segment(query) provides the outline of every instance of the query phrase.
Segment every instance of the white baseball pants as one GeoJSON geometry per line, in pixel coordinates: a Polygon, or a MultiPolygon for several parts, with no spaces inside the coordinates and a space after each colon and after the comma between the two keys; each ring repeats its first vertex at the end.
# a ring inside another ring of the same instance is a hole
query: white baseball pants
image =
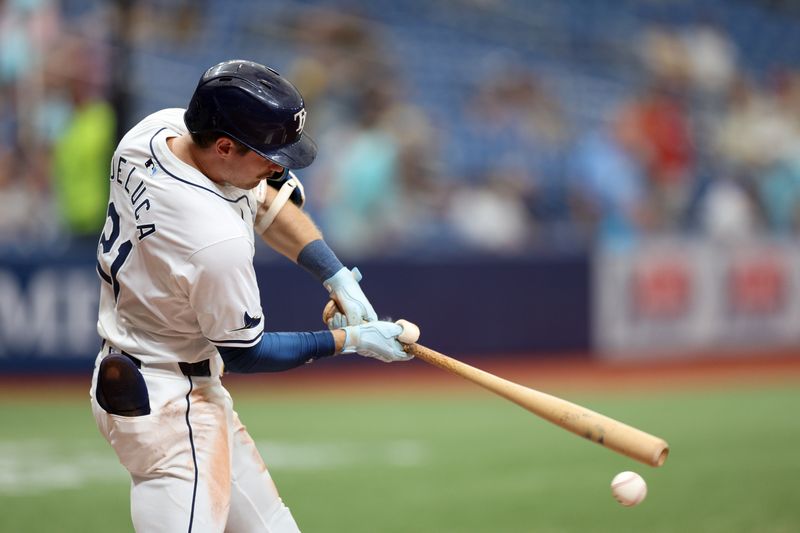
{"type": "Polygon", "coordinates": [[[300,532],[289,510],[283,503],[253,440],[233,409],[232,399],[219,378],[220,360],[212,361],[212,377],[184,376],[176,364],[141,368],[150,398],[151,414],[132,418],[109,414],[95,400],[97,369],[103,353],[97,359],[90,393],[93,413],[100,431],[116,452],[121,463],[131,474],[131,512],[134,528],[139,533],[163,532],[214,533],[294,533],[300,532]]]}

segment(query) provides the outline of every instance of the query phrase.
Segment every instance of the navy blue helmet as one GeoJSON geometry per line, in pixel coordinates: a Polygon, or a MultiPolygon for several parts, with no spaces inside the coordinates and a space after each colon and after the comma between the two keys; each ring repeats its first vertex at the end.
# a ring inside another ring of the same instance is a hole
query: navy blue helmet
{"type": "Polygon", "coordinates": [[[236,140],[262,156],[286,168],[293,169],[304,168],[311,164],[316,156],[317,148],[313,140],[303,132],[306,116],[303,99],[298,90],[289,82],[272,69],[254,62],[241,60],[230,60],[211,67],[202,76],[185,113],[184,120],[189,131],[193,133],[219,132],[236,140]]]}

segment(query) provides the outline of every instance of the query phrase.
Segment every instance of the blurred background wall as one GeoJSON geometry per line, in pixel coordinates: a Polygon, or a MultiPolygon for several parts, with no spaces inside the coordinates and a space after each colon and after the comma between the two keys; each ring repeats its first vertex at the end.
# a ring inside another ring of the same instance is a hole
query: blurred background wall
{"type": "MultiPolygon", "coordinates": [[[[381,314],[409,317],[422,325],[424,343],[455,355],[508,353],[526,357],[567,354],[621,358],[691,356],[720,351],[800,347],[800,7],[788,0],[541,0],[414,0],[402,1],[180,0],[174,1],[0,0],[0,372],[89,369],[94,356],[97,297],[94,251],[105,218],[110,154],[121,134],[146,115],[164,107],[184,107],[204,69],[227,58],[248,58],[271,66],[292,80],[305,96],[309,115],[306,129],[321,147],[316,163],[299,174],[309,195],[308,209],[343,260],[365,272],[364,286],[381,314]]],[[[256,259],[268,329],[317,329],[325,292],[313,280],[262,245],[256,259]]]]}

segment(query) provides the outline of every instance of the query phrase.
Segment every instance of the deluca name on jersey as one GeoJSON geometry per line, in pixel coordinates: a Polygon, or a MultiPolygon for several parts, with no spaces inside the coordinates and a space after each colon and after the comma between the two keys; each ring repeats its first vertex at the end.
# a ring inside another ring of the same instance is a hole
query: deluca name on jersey
{"type": "MultiPolygon", "coordinates": [[[[137,167],[129,163],[125,157],[119,156],[116,162],[116,168],[111,177],[111,181],[122,187],[130,200],[136,222],[137,238],[140,241],[156,232],[156,224],[143,222],[142,218],[151,208],[151,204],[150,199],[146,196],[147,188],[142,178],[133,175],[138,170],[137,167]]],[[[155,166],[152,160],[148,159],[144,164],[153,174],[155,170],[155,166]]]]}

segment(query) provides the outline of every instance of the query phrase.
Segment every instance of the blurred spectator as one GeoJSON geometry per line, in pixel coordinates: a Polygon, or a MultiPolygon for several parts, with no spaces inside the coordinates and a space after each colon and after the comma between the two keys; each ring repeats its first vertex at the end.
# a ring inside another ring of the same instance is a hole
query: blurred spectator
{"type": "Polygon", "coordinates": [[[736,47],[728,35],[718,26],[710,22],[706,22],[685,27],[680,33],[680,39],[687,65],[688,80],[692,88],[713,97],[718,97],[725,94],[737,75],[737,59],[738,53],[736,47]]]}
{"type": "Polygon", "coordinates": [[[336,154],[330,173],[321,186],[325,189],[321,196],[325,201],[321,214],[320,222],[328,240],[347,256],[359,256],[379,254],[394,245],[386,237],[392,232],[392,228],[402,223],[401,214],[398,209],[399,184],[398,165],[399,149],[395,140],[384,128],[381,121],[391,103],[384,88],[378,86],[367,89],[361,101],[357,116],[358,122],[349,129],[342,127],[335,139],[335,146],[328,145],[336,154]]]}
{"type": "Polygon", "coordinates": [[[646,77],[654,81],[655,85],[672,88],[674,90],[692,90],[711,95],[720,95],[726,91],[737,75],[737,48],[727,33],[707,15],[702,21],[675,28],[657,24],[644,27],[641,38],[640,55],[646,71],[646,77]]]}
{"type": "Polygon", "coordinates": [[[43,92],[42,67],[60,32],[60,15],[56,4],[48,0],[12,1],[0,2],[0,242],[12,242],[28,248],[35,248],[43,242],[50,242],[56,233],[48,184],[48,171],[49,153],[36,126],[35,118],[41,104],[43,92]]]}
{"type": "Polygon", "coordinates": [[[767,229],[772,233],[780,235],[796,234],[798,230],[798,214],[800,207],[798,156],[800,152],[800,126],[791,84],[771,94],[759,89],[752,81],[742,78],[732,87],[728,100],[728,109],[716,132],[715,145],[721,161],[745,182],[749,183],[759,204],[762,217],[767,229]]]}
{"type": "Polygon", "coordinates": [[[605,128],[586,134],[578,141],[571,159],[570,178],[576,223],[581,223],[594,236],[606,243],[623,247],[633,244],[649,230],[650,219],[647,202],[647,177],[640,162],[626,145],[620,117],[614,114],[605,128]]]}
{"type": "Polygon", "coordinates": [[[313,10],[300,20],[289,23],[306,52],[294,62],[290,76],[303,92],[309,112],[309,128],[320,144],[319,163],[308,172],[309,208],[314,211],[327,239],[343,254],[351,257],[384,255],[398,253],[435,239],[441,229],[441,217],[436,214],[442,205],[441,187],[435,184],[437,146],[434,133],[425,115],[402,94],[403,80],[397,77],[390,58],[384,54],[382,44],[373,30],[364,20],[351,15],[320,10],[313,10]]]}
{"type": "Polygon", "coordinates": [[[567,123],[559,103],[546,88],[544,83],[527,67],[515,60],[490,57],[490,62],[481,78],[475,81],[474,93],[465,100],[462,120],[454,119],[452,139],[457,145],[451,149],[458,154],[457,165],[450,171],[459,179],[471,185],[461,192],[462,197],[454,204],[462,208],[473,202],[486,213],[504,206],[507,213],[492,224],[466,224],[470,215],[450,214],[449,219],[463,235],[470,235],[474,245],[482,242],[487,252],[524,252],[553,225],[568,215],[562,174],[568,135],[567,123]],[[494,243],[490,237],[477,240],[480,227],[505,236],[494,243]]]}
{"type": "Polygon", "coordinates": [[[757,178],[756,189],[760,201],[765,211],[765,220],[770,231],[781,236],[800,235],[800,71],[785,71],[776,78],[773,88],[773,98],[776,114],[781,120],[781,127],[775,126],[776,131],[780,128],[781,139],[776,139],[773,154],[774,159],[757,178]]]}
{"type": "Polygon", "coordinates": [[[800,235],[800,155],[780,161],[773,166],[758,179],[757,190],[758,198],[765,211],[765,221],[771,233],[783,237],[800,235]]]}
{"type": "Polygon", "coordinates": [[[413,107],[395,99],[390,84],[372,82],[358,99],[357,122],[350,125],[344,122],[337,132],[321,136],[325,165],[314,177],[313,197],[319,211],[319,220],[328,240],[349,257],[391,255],[430,239],[435,235],[437,223],[434,213],[440,198],[439,188],[433,184],[430,150],[435,146],[430,129],[422,114],[413,107]]]}
{"type": "Polygon", "coordinates": [[[396,141],[398,150],[397,167],[399,186],[400,233],[397,237],[398,250],[401,254],[404,250],[438,249],[443,251],[449,232],[445,218],[446,205],[450,197],[450,184],[446,182],[442,174],[440,153],[442,148],[439,139],[441,132],[433,127],[427,114],[411,102],[398,98],[385,115],[383,121],[387,131],[396,141]]]}
{"type": "Polygon", "coordinates": [[[46,187],[46,175],[42,175],[43,165],[30,164],[18,153],[5,149],[0,144],[0,243],[18,243],[26,248],[35,247],[45,242],[50,242],[55,235],[56,229],[51,216],[53,210],[46,187]]]}
{"type": "MultiPolygon", "coordinates": [[[[11,84],[21,81],[35,72],[50,49],[60,30],[60,19],[57,5],[52,0],[0,0],[0,85],[11,84]]],[[[36,88],[28,85],[27,90],[36,88]]],[[[24,91],[26,87],[19,87],[24,91]]]]}
{"type": "Polygon", "coordinates": [[[690,198],[694,177],[694,145],[691,135],[688,112],[681,97],[665,85],[649,84],[642,93],[624,106],[619,117],[619,134],[623,145],[634,154],[646,172],[648,192],[653,211],[655,230],[660,231],[676,230],[683,220],[690,198]]]}
{"type": "Polygon", "coordinates": [[[729,178],[716,178],[709,184],[701,202],[701,208],[700,221],[703,234],[710,237],[716,241],[732,245],[753,237],[756,231],[756,214],[752,200],[746,190],[739,182],[729,178]]]}
{"type": "Polygon", "coordinates": [[[796,122],[789,111],[780,108],[775,100],[759,89],[754,82],[741,76],[733,85],[728,95],[726,112],[715,133],[715,146],[719,157],[729,166],[740,169],[744,175],[752,175],[789,153],[796,142],[798,134],[796,122]]]}
{"type": "Polygon", "coordinates": [[[300,47],[300,53],[287,74],[302,92],[309,112],[307,127],[318,135],[339,128],[342,122],[353,122],[360,111],[361,100],[369,87],[383,80],[389,81],[396,73],[374,26],[356,14],[321,7],[304,11],[295,17],[290,17],[284,24],[288,26],[295,41],[300,47]]]}
{"type": "Polygon", "coordinates": [[[57,232],[49,192],[49,175],[47,167],[50,155],[45,151],[37,151],[35,143],[29,146],[19,144],[17,124],[20,120],[16,103],[15,87],[0,87],[0,244],[9,242],[16,243],[27,248],[34,248],[45,242],[50,242],[57,232]]]}
{"type": "Polygon", "coordinates": [[[133,44],[143,47],[167,45],[171,48],[183,46],[197,46],[199,33],[202,27],[203,16],[207,8],[207,0],[138,0],[131,3],[131,20],[127,23],[131,24],[133,44]]]}
{"type": "Polygon", "coordinates": [[[679,34],[668,27],[660,25],[645,26],[642,33],[638,49],[648,78],[654,81],[654,85],[658,86],[681,87],[686,85],[692,75],[692,67],[687,50],[679,34]]]}
{"type": "Polygon", "coordinates": [[[450,193],[449,207],[447,213],[447,220],[452,226],[454,235],[466,249],[503,255],[519,255],[531,242],[533,228],[526,206],[512,183],[499,179],[480,185],[455,187],[450,193]]]}
{"type": "Polygon", "coordinates": [[[70,120],[53,145],[53,172],[54,188],[64,225],[71,235],[78,238],[95,239],[105,220],[108,195],[110,159],[114,149],[116,128],[114,111],[102,95],[105,68],[99,54],[99,50],[81,38],[70,38],[64,40],[57,53],[51,57],[52,63],[49,70],[52,90],[64,90],[71,109],[70,120]]]}

